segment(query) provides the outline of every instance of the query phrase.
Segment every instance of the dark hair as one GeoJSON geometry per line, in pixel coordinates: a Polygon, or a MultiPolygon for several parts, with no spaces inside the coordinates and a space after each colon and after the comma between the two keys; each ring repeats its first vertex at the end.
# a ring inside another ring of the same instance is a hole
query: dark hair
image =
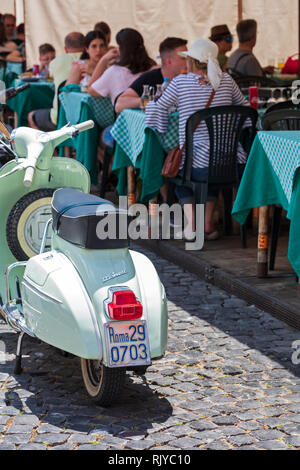
{"type": "Polygon", "coordinates": [[[0,22],[0,45],[2,46],[7,42],[7,38],[6,36],[4,23],[0,22]]]}
{"type": "Polygon", "coordinates": [[[88,32],[85,37],[84,44],[84,51],[81,56],[80,58],[81,60],[88,59],[89,59],[89,55],[87,51],[87,49],[92,41],[96,39],[102,39],[104,42],[105,46],[107,46],[107,43],[105,35],[101,31],[97,30],[93,30],[93,31],[88,32]]]}
{"type": "Polygon", "coordinates": [[[72,50],[73,49],[84,49],[84,44],[85,38],[83,34],[78,32],[70,32],[65,38],[65,47],[72,50]]]}
{"type": "Polygon", "coordinates": [[[237,33],[239,40],[240,43],[244,43],[252,40],[254,37],[257,31],[257,23],[254,19],[250,19],[248,20],[244,20],[240,21],[237,25],[237,33]]]}
{"type": "Polygon", "coordinates": [[[24,23],[20,23],[17,28],[17,33],[20,34],[24,34],[25,32],[25,27],[24,23]]]}
{"type": "Polygon", "coordinates": [[[169,37],[164,40],[164,41],[160,43],[159,50],[159,51],[162,61],[164,60],[164,56],[171,53],[176,49],[180,47],[186,46],[188,41],[184,39],[173,37],[169,37]]]}
{"type": "Polygon", "coordinates": [[[143,38],[141,34],[136,30],[131,28],[124,28],[118,32],[116,36],[116,40],[120,50],[120,57],[118,63],[118,65],[127,67],[133,74],[148,71],[152,66],[156,64],[154,60],[150,58],[145,47],[143,38]]]}
{"type": "Polygon", "coordinates": [[[54,48],[51,44],[47,43],[45,43],[39,46],[39,55],[41,56],[46,54],[50,52],[56,52],[54,48]]]}
{"type": "Polygon", "coordinates": [[[104,22],[99,22],[95,24],[94,29],[94,30],[102,32],[105,36],[109,34],[111,34],[111,30],[108,24],[104,22]]]}
{"type": "Polygon", "coordinates": [[[228,33],[224,34],[220,34],[211,36],[210,39],[211,41],[216,43],[219,42],[223,41],[224,40],[228,37],[232,38],[232,35],[228,33]]]}
{"type": "Polygon", "coordinates": [[[14,19],[14,23],[16,23],[16,18],[13,14],[7,13],[2,15],[2,20],[4,24],[4,21],[8,18],[12,18],[14,19]]]}

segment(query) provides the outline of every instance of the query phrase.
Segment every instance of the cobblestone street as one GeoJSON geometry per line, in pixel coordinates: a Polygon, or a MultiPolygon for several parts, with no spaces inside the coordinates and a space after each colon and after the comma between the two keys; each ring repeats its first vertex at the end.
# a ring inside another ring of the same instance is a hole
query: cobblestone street
{"type": "Polygon", "coordinates": [[[64,357],[58,350],[27,337],[24,341],[23,373],[20,377],[12,374],[17,335],[0,319],[0,450],[82,450],[129,449],[134,450],[189,449],[300,449],[300,366],[292,365],[293,342],[300,339],[300,334],[271,316],[184,271],[180,268],[147,252],[157,268],[166,289],[169,302],[169,338],[166,356],[161,360],[154,362],[142,378],[128,372],[126,385],[117,404],[107,409],[95,406],[88,398],[82,382],[79,359],[73,356],[64,357]]]}

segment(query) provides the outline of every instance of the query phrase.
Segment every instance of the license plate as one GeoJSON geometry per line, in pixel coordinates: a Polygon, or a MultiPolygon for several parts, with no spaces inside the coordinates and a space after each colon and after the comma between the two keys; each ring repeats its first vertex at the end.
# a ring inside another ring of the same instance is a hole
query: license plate
{"type": "Polygon", "coordinates": [[[151,360],[147,325],[145,321],[126,321],[124,322],[110,322],[105,324],[106,349],[108,366],[111,367],[121,367],[150,364],[151,360]]]}

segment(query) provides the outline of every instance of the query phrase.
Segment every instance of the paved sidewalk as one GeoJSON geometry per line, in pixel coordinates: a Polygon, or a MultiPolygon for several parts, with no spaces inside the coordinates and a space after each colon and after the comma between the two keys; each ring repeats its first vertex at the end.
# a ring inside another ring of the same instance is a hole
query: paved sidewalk
{"type": "Polygon", "coordinates": [[[23,374],[15,377],[12,371],[17,336],[0,319],[0,450],[48,450],[161,449],[300,449],[300,366],[292,365],[293,342],[300,339],[300,333],[267,314],[184,271],[177,266],[157,257],[151,253],[146,253],[154,262],[166,287],[169,303],[169,341],[166,357],[151,366],[143,378],[128,373],[127,381],[118,404],[108,409],[94,406],[87,396],[82,382],[78,357],[64,357],[55,349],[28,338],[24,342],[23,374]]]}

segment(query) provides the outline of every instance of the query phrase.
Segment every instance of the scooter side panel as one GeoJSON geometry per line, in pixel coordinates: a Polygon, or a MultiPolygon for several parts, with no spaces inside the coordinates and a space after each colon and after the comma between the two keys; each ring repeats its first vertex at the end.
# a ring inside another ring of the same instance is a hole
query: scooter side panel
{"type": "Polygon", "coordinates": [[[72,263],[63,255],[54,250],[34,257],[28,261],[21,287],[23,310],[28,328],[39,338],[49,344],[83,358],[90,359],[102,359],[102,344],[93,307],[82,282],[72,263]],[[44,278],[41,286],[40,277],[44,278]]]}

